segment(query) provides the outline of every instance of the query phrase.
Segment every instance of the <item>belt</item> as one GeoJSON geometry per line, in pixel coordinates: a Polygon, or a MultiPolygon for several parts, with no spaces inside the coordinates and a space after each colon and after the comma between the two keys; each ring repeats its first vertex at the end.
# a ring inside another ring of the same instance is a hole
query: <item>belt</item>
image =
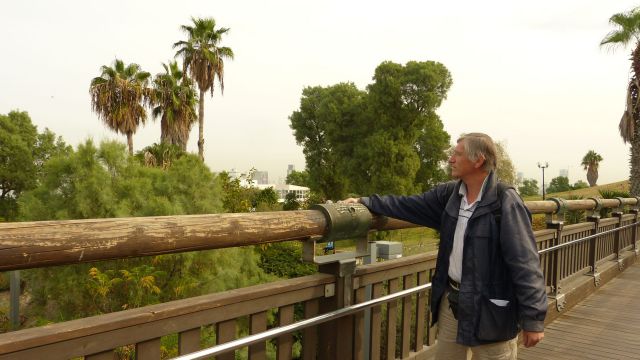
{"type": "Polygon", "coordinates": [[[455,281],[449,277],[448,278],[448,284],[450,288],[456,291],[459,291],[460,287],[460,283],[459,283],[455,281]]]}

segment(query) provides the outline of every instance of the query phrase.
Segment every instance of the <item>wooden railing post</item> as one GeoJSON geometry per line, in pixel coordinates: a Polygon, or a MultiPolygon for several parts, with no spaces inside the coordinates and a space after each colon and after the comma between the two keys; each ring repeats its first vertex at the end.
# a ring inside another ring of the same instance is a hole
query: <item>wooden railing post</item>
{"type": "Polygon", "coordinates": [[[634,220],[633,220],[635,225],[632,228],[632,250],[637,257],[639,253],[638,245],[637,244],[638,238],[637,240],[638,232],[638,226],[640,210],[640,197],[636,197],[636,203],[634,207],[630,210],[630,213],[634,214],[634,220]]]}
{"type": "Polygon", "coordinates": [[[614,261],[616,261],[620,270],[623,270],[624,266],[623,260],[621,256],[621,248],[620,244],[621,240],[620,228],[622,225],[622,221],[623,211],[616,211],[612,213],[612,217],[617,218],[618,222],[616,223],[616,227],[617,231],[614,234],[614,261]]]}
{"type": "MultiPolygon", "coordinates": [[[[556,300],[556,307],[558,311],[563,311],[565,304],[564,296],[561,292],[561,269],[564,262],[563,256],[566,252],[562,249],[553,251],[552,256],[551,287],[551,297],[556,300]]],[[[564,217],[566,210],[566,201],[558,198],[550,198],[557,204],[557,210],[552,214],[547,214],[547,228],[555,230],[555,239],[553,246],[558,245],[562,243],[562,235],[564,224],[564,217]],[[554,214],[558,217],[554,220],[554,214]]]]}
{"type": "MultiPolygon", "coordinates": [[[[319,326],[319,350],[318,359],[337,359],[345,356],[351,358],[353,350],[353,316],[345,316],[335,321],[326,323],[319,326]]],[[[323,273],[332,274],[336,276],[335,295],[322,301],[320,306],[321,313],[341,308],[352,305],[353,301],[353,276],[356,266],[356,259],[346,259],[341,261],[325,264],[320,266],[319,271],[323,273]]]]}
{"type": "Polygon", "coordinates": [[[594,280],[594,284],[596,287],[600,285],[600,275],[598,271],[597,262],[598,262],[597,255],[597,245],[598,237],[595,235],[601,230],[599,229],[601,220],[600,211],[602,208],[602,204],[601,199],[597,198],[589,198],[594,201],[596,205],[591,214],[592,215],[587,216],[586,220],[593,223],[594,227],[592,230],[590,235],[595,236],[589,241],[589,248],[588,257],[590,269],[589,275],[593,276],[594,280]]]}

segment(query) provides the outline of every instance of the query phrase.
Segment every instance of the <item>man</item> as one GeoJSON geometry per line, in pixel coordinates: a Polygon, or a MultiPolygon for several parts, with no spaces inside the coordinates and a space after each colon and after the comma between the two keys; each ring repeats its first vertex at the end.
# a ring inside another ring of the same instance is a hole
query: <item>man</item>
{"type": "Polygon", "coordinates": [[[361,202],[373,212],[433,228],[440,232],[440,243],[436,268],[432,281],[431,306],[433,318],[438,324],[436,360],[465,359],[470,355],[475,359],[517,359],[517,333],[521,328],[523,344],[527,347],[536,345],[544,336],[543,324],[547,308],[545,286],[530,220],[530,213],[514,190],[498,183],[495,173],[496,163],[496,150],[494,142],[487,134],[471,133],[459,138],[453,154],[449,160],[452,176],[458,180],[442,184],[423,194],[411,196],[374,196],[357,199],[351,197],[344,202],[361,202]]]}

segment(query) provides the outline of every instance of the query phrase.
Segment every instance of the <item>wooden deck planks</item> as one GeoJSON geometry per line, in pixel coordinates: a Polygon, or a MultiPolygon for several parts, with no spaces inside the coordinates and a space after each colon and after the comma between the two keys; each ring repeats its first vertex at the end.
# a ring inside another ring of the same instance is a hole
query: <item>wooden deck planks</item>
{"type": "Polygon", "coordinates": [[[636,263],[561,316],[545,328],[545,340],[533,348],[525,348],[520,345],[518,359],[525,360],[552,359],[619,359],[623,360],[640,359],[640,263],[636,263]]]}

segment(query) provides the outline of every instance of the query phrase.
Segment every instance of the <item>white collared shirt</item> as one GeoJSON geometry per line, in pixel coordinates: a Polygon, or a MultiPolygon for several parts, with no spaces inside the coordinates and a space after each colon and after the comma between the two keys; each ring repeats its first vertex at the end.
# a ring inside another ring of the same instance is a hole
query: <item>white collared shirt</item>
{"type": "Polygon", "coordinates": [[[462,182],[458,192],[462,197],[460,205],[458,219],[454,235],[454,239],[452,249],[449,260],[448,276],[453,280],[459,283],[461,282],[464,241],[464,237],[469,219],[472,215],[477,205],[482,199],[484,189],[488,176],[487,176],[483,183],[479,194],[477,198],[473,203],[469,204],[467,198],[467,190],[466,185],[462,182]]]}

